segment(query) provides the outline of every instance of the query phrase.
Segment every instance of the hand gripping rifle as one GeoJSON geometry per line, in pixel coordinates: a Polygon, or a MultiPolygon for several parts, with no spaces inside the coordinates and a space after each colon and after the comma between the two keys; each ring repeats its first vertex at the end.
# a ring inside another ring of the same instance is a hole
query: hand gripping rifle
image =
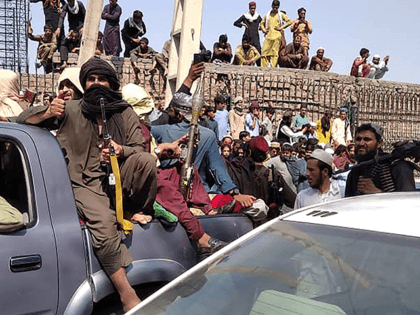
{"type": "MultiPolygon", "coordinates": [[[[360,168],[366,166],[373,166],[372,169],[377,170],[380,174],[380,179],[385,191],[394,191],[395,189],[390,171],[390,167],[386,167],[386,166],[398,161],[406,160],[414,170],[420,171],[419,167],[416,163],[418,163],[420,159],[420,140],[414,140],[412,141],[401,141],[393,144],[394,148],[391,153],[386,154],[382,155],[376,155],[373,159],[366,161],[361,162],[357,164],[350,168],[350,170],[360,168]],[[405,159],[414,159],[414,163],[410,161],[405,159]]],[[[347,169],[345,170],[341,170],[334,172],[334,176],[349,170],[347,169]]],[[[371,174],[364,174],[365,177],[371,178],[371,174]]]]}
{"type": "Polygon", "coordinates": [[[115,150],[111,142],[112,137],[109,133],[107,126],[106,112],[105,109],[104,98],[101,98],[100,101],[101,114],[103,123],[102,130],[103,139],[105,147],[109,148],[110,152],[111,170],[108,169],[109,186],[110,186],[112,191],[115,191],[115,201],[117,222],[124,231],[126,235],[130,234],[133,228],[133,224],[129,221],[124,219],[123,215],[122,192],[121,182],[118,161],[115,152],[115,150]]]}
{"type": "Polygon", "coordinates": [[[179,190],[183,195],[185,200],[186,200],[192,188],[191,186],[193,181],[194,173],[192,162],[192,157],[195,143],[199,136],[198,123],[200,112],[202,107],[204,103],[204,88],[203,84],[204,78],[204,71],[201,75],[200,81],[198,82],[197,87],[192,98],[192,118],[190,124],[190,130],[188,142],[187,147],[187,154],[181,169],[179,185],[179,190]]]}

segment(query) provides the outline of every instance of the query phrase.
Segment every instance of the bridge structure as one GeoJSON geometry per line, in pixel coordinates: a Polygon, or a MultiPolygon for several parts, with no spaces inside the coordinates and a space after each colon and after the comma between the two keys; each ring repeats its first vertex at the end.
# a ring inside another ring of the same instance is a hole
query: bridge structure
{"type": "Polygon", "coordinates": [[[28,49],[27,26],[26,22],[29,18],[29,0],[0,0],[0,68],[5,69],[9,69],[16,72],[23,73],[28,73],[29,69],[28,60],[28,49]]]}

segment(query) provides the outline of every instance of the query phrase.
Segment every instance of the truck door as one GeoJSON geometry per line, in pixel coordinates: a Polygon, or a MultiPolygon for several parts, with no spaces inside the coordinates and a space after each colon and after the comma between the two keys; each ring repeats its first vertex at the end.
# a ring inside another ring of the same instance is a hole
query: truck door
{"type": "Polygon", "coordinates": [[[0,313],[9,315],[22,314],[56,314],[58,301],[58,274],[56,245],[54,232],[51,222],[46,194],[36,148],[30,137],[24,132],[16,128],[10,129],[1,124],[0,129],[0,246],[0,286],[1,306],[0,313]],[[13,223],[6,226],[5,221],[10,220],[11,216],[18,220],[23,219],[24,226],[13,231],[13,223]],[[13,211],[19,212],[13,217],[13,211]]]}

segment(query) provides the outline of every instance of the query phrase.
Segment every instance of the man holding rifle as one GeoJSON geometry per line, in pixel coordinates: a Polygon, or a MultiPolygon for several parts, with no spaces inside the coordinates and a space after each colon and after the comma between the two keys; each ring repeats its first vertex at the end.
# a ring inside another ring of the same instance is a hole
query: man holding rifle
{"type": "Polygon", "coordinates": [[[383,138],[383,128],[375,124],[362,124],[356,129],[355,144],[355,149],[356,159],[358,164],[352,168],[347,179],[345,197],[367,194],[398,191],[415,191],[415,186],[413,168],[409,161],[401,160],[387,160],[381,161],[381,157],[387,156],[382,150],[383,138]]]}
{"type": "Polygon", "coordinates": [[[111,183],[108,179],[110,156],[110,145],[103,142],[104,120],[111,138],[110,142],[120,165],[121,182],[126,218],[144,224],[148,223],[151,219],[152,206],[155,199],[157,186],[157,171],[154,157],[145,151],[145,145],[138,117],[130,105],[123,101],[119,89],[119,81],[115,70],[108,62],[94,57],[87,61],[81,68],[80,81],[85,93],[81,101],[65,101],[61,95],[52,101],[51,106],[40,107],[39,112],[24,120],[28,123],[38,124],[51,129],[58,129],[57,137],[66,159],[74,194],[79,211],[91,233],[94,250],[101,263],[120,295],[124,311],[129,310],[141,301],[127,280],[125,268],[131,264],[132,258],[126,246],[122,241],[122,231],[118,227],[115,208],[115,197],[110,192],[111,183]],[[106,119],[102,119],[100,103],[102,99],[105,107],[106,119]]]}

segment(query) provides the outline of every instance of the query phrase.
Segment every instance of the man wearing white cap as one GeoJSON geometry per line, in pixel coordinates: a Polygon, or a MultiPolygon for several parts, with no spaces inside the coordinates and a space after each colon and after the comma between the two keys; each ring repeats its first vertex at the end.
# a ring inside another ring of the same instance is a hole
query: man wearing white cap
{"type": "Polygon", "coordinates": [[[373,56],[370,70],[368,77],[368,78],[375,79],[381,79],[389,69],[388,65],[389,57],[389,56],[384,57],[383,61],[381,63],[380,60],[380,56],[377,54],[373,56]]]}
{"type": "Polygon", "coordinates": [[[311,58],[309,69],[310,70],[320,71],[327,72],[331,69],[333,62],[332,60],[324,57],[324,48],[320,46],[317,50],[317,54],[311,58]]]}
{"type": "Polygon", "coordinates": [[[316,204],[339,199],[344,197],[344,190],[341,190],[337,182],[335,181],[331,181],[333,160],[332,155],[320,149],[316,149],[308,160],[307,163],[307,169],[306,174],[310,187],[299,192],[296,198],[294,209],[298,209],[304,207],[316,204]]]}
{"type": "Polygon", "coordinates": [[[352,137],[350,128],[350,124],[347,118],[348,114],[348,108],[344,107],[340,109],[339,117],[335,119],[334,120],[333,122],[331,134],[333,143],[335,146],[341,145],[345,145],[347,146],[352,141],[352,137]]]}

